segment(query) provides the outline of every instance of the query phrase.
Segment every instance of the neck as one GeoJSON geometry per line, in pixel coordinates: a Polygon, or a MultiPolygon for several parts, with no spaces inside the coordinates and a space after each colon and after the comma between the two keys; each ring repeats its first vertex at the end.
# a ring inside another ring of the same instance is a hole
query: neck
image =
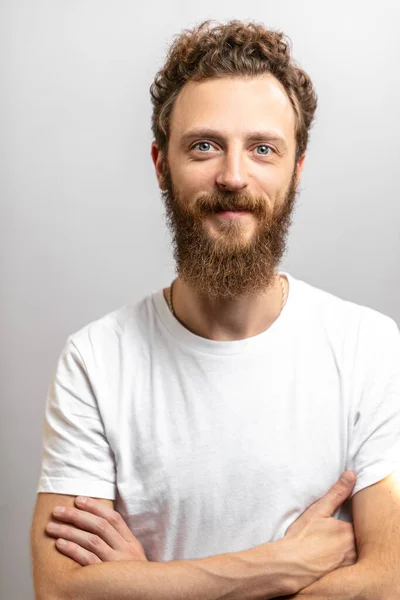
{"type": "MultiPolygon", "coordinates": [[[[175,279],[173,286],[173,307],[176,317],[184,327],[198,336],[217,341],[232,341],[244,339],[257,335],[267,330],[280,315],[282,304],[282,289],[279,276],[276,275],[272,284],[265,293],[255,296],[246,296],[230,300],[220,299],[211,299],[207,296],[199,294],[179,278],[175,279]]],[[[286,297],[288,293],[288,282],[283,275],[281,279],[286,297]]],[[[164,288],[164,297],[169,305],[169,288],[164,288]]]]}

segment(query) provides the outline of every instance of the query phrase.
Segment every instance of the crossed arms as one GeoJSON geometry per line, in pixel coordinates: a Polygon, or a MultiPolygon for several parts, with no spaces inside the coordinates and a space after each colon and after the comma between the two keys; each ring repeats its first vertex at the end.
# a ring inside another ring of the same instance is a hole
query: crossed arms
{"type": "Polygon", "coordinates": [[[319,600],[394,600],[400,598],[400,484],[394,475],[360,491],[353,498],[353,520],[359,558],[355,564],[335,569],[310,585],[298,585],[299,591],[293,595],[293,574],[285,571],[285,562],[281,560],[283,547],[280,541],[264,545],[262,560],[253,549],[239,553],[225,554],[197,560],[162,562],[145,562],[135,561],[103,562],[83,567],[55,551],[53,543],[45,565],[33,539],[33,554],[36,600],[102,600],[188,600],[246,600],[278,597],[319,600]],[[51,553],[58,555],[58,570],[55,574],[58,581],[49,586],[49,572],[53,566],[51,553]]]}
{"type": "Polygon", "coordinates": [[[292,597],[301,599],[328,600],[399,600],[400,596],[400,479],[396,473],[378,483],[360,491],[353,497],[353,512],[354,526],[358,552],[358,562],[354,565],[333,571],[292,597]]]}

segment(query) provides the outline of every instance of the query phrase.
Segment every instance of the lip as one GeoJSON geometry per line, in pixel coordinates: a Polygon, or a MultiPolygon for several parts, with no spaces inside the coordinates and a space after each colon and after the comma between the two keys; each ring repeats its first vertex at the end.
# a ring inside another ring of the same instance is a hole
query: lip
{"type": "Polygon", "coordinates": [[[250,214],[249,211],[221,211],[214,214],[218,217],[226,218],[231,219],[239,218],[246,215],[250,214]]]}

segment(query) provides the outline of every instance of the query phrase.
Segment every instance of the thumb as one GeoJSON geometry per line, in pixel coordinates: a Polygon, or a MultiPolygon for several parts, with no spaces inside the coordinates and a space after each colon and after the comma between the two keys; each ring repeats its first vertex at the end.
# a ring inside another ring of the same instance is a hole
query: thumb
{"type": "Polygon", "coordinates": [[[330,517],[343,503],[350,495],[355,485],[356,479],[354,472],[350,471],[345,471],[327,493],[309,507],[304,514],[307,518],[330,517]]]}

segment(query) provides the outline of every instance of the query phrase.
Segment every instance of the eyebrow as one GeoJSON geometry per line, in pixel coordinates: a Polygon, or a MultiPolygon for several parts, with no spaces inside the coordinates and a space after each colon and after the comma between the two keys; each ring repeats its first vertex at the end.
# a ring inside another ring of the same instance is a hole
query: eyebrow
{"type": "MultiPolygon", "coordinates": [[[[246,142],[267,141],[275,143],[280,150],[283,151],[287,150],[287,144],[285,138],[273,132],[267,131],[255,131],[247,133],[246,142]]],[[[213,138],[219,141],[226,142],[228,138],[216,130],[205,128],[200,129],[194,129],[188,131],[181,136],[181,142],[182,146],[197,138],[213,138]]]]}

